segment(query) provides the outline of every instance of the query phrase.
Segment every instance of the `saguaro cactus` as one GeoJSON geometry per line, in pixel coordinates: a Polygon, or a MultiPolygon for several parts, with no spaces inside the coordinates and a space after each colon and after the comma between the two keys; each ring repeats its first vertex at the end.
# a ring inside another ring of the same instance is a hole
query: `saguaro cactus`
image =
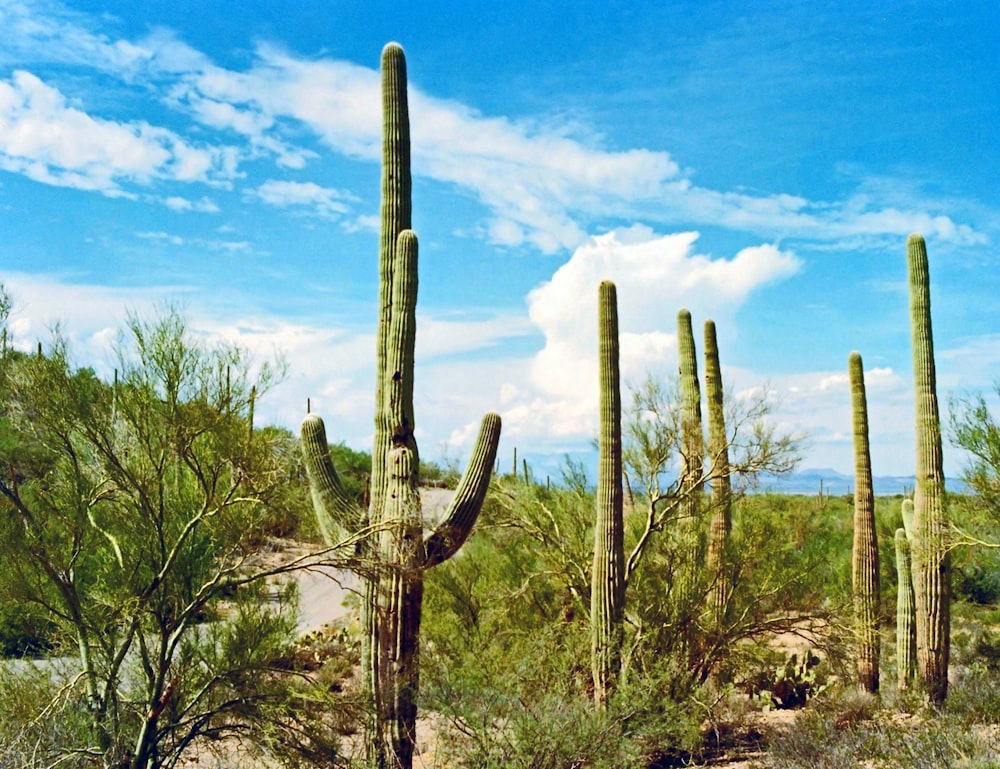
{"type": "Polygon", "coordinates": [[[912,558],[917,630],[917,661],[922,686],[930,701],[937,703],[943,702],[947,693],[950,646],[950,559],[947,538],[947,520],[940,421],[937,395],[930,306],[930,281],[925,241],[919,234],[913,234],[907,240],[916,423],[916,467],[914,501],[914,527],[912,558]]]}
{"type": "Polygon", "coordinates": [[[852,352],[849,357],[849,375],[852,399],[853,435],[855,458],[855,488],[852,572],[853,595],[858,649],[857,666],[860,685],[869,692],[876,693],[879,687],[879,671],[880,643],[879,627],[880,599],[879,566],[869,441],[867,405],[862,357],[858,352],[852,352]]]}
{"type": "Polygon", "coordinates": [[[687,309],[680,309],[677,319],[678,359],[681,406],[681,469],[680,492],[688,494],[685,500],[685,515],[693,519],[698,515],[700,507],[700,495],[703,484],[704,439],[701,409],[701,397],[697,366],[697,357],[693,334],[691,314],[687,309]]]}
{"type": "Polygon", "coordinates": [[[618,319],[615,283],[604,281],[599,286],[599,341],[600,421],[598,479],[596,503],[596,522],[591,587],[592,670],[596,706],[602,708],[611,694],[620,673],[625,585],[625,572],[623,530],[623,481],[618,319]]]}
{"type": "Polygon", "coordinates": [[[405,58],[399,45],[390,44],[382,51],[383,135],[382,206],[379,264],[380,277],[375,422],[369,508],[363,510],[346,494],[330,458],[323,419],[311,413],[302,422],[302,445],[317,521],[324,539],[331,545],[346,535],[359,536],[363,567],[360,571],[365,587],[362,605],[362,685],[372,701],[372,719],[367,725],[366,741],[369,765],[408,769],[412,764],[418,682],[418,643],[424,571],[454,554],[469,535],[486,494],[500,433],[500,417],[492,412],[484,417],[470,463],[441,522],[425,540],[418,490],[419,460],[414,434],[413,393],[415,314],[417,291],[417,238],[410,228],[410,152],[405,58]]]}
{"type": "Polygon", "coordinates": [[[729,442],[726,431],[724,407],[724,395],[715,322],[707,319],[704,330],[705,382],[708,423],[708,453],[711,464],[710,472],[712,517],[709,527],[709,537],[707,555],[707,565],[712,583],[710,604],[717,623],[722,623],[725,619],[728,596],[730,586],[727,577],[723,560],[732,526],[732,497],[728,448],[729,442]]]}
{"type": "Polygon", "coordinates": [[[911,543],[913,520],[913,502],[908,499],[902,502],[902,516],[904,527],[897,529],[894,536],[897,578],[896,645],[897,667],[897,689],[902,690],[908,689],[913,681],[916,661],[916,639],[915,604],[911,563],[911,543]]]}

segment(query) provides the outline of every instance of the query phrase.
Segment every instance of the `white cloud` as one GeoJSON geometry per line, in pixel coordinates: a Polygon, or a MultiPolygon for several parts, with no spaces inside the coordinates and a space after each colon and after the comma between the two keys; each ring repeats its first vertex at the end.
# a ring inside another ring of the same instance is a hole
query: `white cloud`
{"type": "Polygon", "coordinates": [[[171,131],[140,121],[121,123],[96,118],[68,104],[63,94],[31,73],[21,70],[13,73],[9,80],[0,81],[0,167],[44,183],[102,192],[111,195],[123,195],[122,182],[148,184],[153,178],[188,182],[218,183],[232,179],[235,169],[235,153],[229,148],[195,148],[171,131]]]}
{"type": "Polygon", "coordinates": [[[709,318],[725,323],[754,289],[794,273],[799,266],[795,256],[769,245],[745,249],[731,259],[713,259],[693,252],[697,232],[661,236],[640,225],[591,238],[576,250],[570,260],[556,271],[552,278],[528,295],[528,316],[544,337],[544,347],[529,361],[507,368],[496,398],[503,402],[505,429],[510,436],[530,436],[540,444],[586,442],[596,429],[597,401],[597,288],[602,279],[616,282],[619,313],[622,381],[638,381],[648,370],[664,374],[676,367],[676,312],[686,306],[700,322],[709,318]]]}
{"type": "Polygon", "coordinates": [[[332,188],[327,188],[311,182],[296,182],[276,180],[268,180],[253,191],[254,195],[269,205],[285,208],[303,206],[313,209],[320,216],[335,219],[350,212],[350,204],[358,199],[350,193],[332,188]]]}
{"type": "MultiPolygon", "coordinates": [[[[593,218],[642,219],[685,226],[718,226],[757,234],[769,240],[792,237],[814,244],[877,241],[918,231],[931,238],[963,245],[984,244],[988,236],[923,198],[904,202],[861,185],[857,193],[843,200],[821,201],[788,194],[697,187],[666,150],[637,148],[614,151],[601,147],[599,141],[552,119],[519,120],[482,114],[472,106],[432,96],[410,83],[414,173],[462,188],[477,198],[488,212],[481,226],[468,229],[503,247],[530,245],[547,254],[583,244],[593,218]]],[[[127,82],[146,81],[162,89],[166,105],[185,113],[210,131],[243,139],[242,157],[270,156],[279,167],[303,170],[318,154],[303,144],[303,125],[335,153],[372,162],[379,158],[381,109],[378,71],[343,60],[303,58],[266,43],[258,46],[251,66],[241,72],[218,66],[167,30],[157,29],[138,41],[118,40],[92,30],[100,19],[30,4],[5,3],[0,10],[15,61],[55,61],[98,68],[127,82]]],[[[34,111],[30,135],[48,137],[46,147],[0,148],[1,167],[42,181],[122,195],[124,179],[139,182],[154,177],[203,182],[234,179],[239,158],[233,147],[194,147],[171,133],[140,123],[117,124],[92,118],[61,104],[56,113],[34,111]],[[124,149],[109,159],[96,150],[119,143],[124,149]],[[94,157],[80,158],[86,147],[94,157]],[[73,141],[59,139],[73,131],[73,141]]],[[[322,203],[320,211],[336,213],[343,201],[322,203]]]]}
{"type": "Polygon", "coordinates": [[[163,199],[163,204],[172,210],[180,212],[218,213],[220,209],[211,199],[204,197],[198,200],[192,200],[178,196],[170,196],[163,199]]]}

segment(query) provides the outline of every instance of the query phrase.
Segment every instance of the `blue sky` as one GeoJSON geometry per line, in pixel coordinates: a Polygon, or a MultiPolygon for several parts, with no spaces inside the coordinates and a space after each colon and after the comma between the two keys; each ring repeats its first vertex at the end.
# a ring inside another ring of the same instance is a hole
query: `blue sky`
{"type": "MultiPolygon", "coordinates": [[[[383,44],[400,41],[408,57],[414,168],[414,226],[422,240],[416,388],[418,435],[425,457],[461,458],[482,413],[493,408],[505,417],[501,456],[528,455],[539,473],[555,472],[564,453],[587,452],[596,428],[596,294],[602,278],[618,283],[625,381],[676,369],[675,313],[689,307],[698,331],[709,316],[718,323],[724,378],[735,395],[767,386],[779,427],[810,436],[804,466],[852,470],[847,355],[859,349],[867,371],[874,473],[911,473],[913,426],[904,239],[915,230],[928,238],[940,396],[990,388],[1000,374],[1000,277],[995,251],[1000,235],[1000,141],[1000,13],[993,2],[822,3],[782,2],[483,3],[88,1],[0,0],[0,278],[17,301],[12,326],[17,344],[28,350],[59,320],[72,338],[76,358],[108,373],[111,341],[125,314],[179,301],[199,332],[248,346],[262,359],[281,349],[290,363],[290,377],[260,404],[259,417],[295,429],[310,397],[333,439],[364,448],[372,430],[380,114],[377,66],[383,44]]],[[[946,447],[947,471],[959,471],[962,455],[946,447]]]]}

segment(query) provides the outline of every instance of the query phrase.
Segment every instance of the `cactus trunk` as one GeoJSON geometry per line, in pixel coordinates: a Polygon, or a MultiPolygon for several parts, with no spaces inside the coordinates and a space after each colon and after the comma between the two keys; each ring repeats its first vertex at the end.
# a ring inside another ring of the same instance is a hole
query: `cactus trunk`
{"type": "Polygon", "coordinates": [[[879,565],[869,440],[867,405],[862,357],[854,351],[849,357],[849,377],[851,386],[855,464],[855,479],[852,578],[856,634],[858,648],[857,667],[860,686],[875,694],[879,687],[879,668],[880,646],[879,624],[880,602],[879,565]]]}
{"type": "Polygon", "coordinates": [[[688,310],[683,309],[678,312],[677,325],[679,377],[681,405],[681,473],[678,491],[685,496],[685,515],[692,520],[698,516],[700,509],[700,496],[703,485],[704,441],[701,408],[701,397],[697,366],[697,357],[693,334],[691,314],[688,310]]]}
{"type": "Polygon", "coordinates": [[[729,443],[726,431],[724,407],[724,395],[715,322],[707,319],[704,330],[705,382],[708,423],[708,452],[711,465],[710,472],[712,517],[709,527],[709,537],[706,561],[711,582],[710,605],[716,624],[725,623],[730,586],[724,558],[732,526],[732,497],[728,448],[729,443]]]}
{"type": "Polygon", "coordinates": [[[614,688],[620,671],[623,630],[625,575],[623,527],[623,482],[618,318],[615,284],[605,280],[599,287],[599,357],[600,415],[599,457],[595,536],[591,588],[592,667],[595,702],[599,709],[604,707],[614,688]]]}
{"type": "Polygon", "coordinates": [[[379,262],[380,287],[377,342],[375,423],[369,505],[366,512],[346,495],[331,461],[322,419],[308,414],[302,425],[302,445],[316,516],[325,541],[332,545],[346,534],[365,534],[359,545],[364,583],[362,606],[362,686],[372,705],[365,738],[369,766],[408,769],[412,766],[418,687],[418,654],[424,571],[454,554],[472,530],[487,491],[500,434],[500,417],[492,412],[484,417],[472,458],[443,519],[426,540],[418,493],[419,456],[414,434],[413,389],[418,240],[410,229],[410,155],[405,58],[399,45],[388,44],[382,55],[383,132],[382,213],[379,262]]]}
{"type": "Polygon", "coordinates": [[[931,702],[940,703],[946,699],[950,650],[950,560],[947,539],[947,520],[940,422],[937,393],[930,306],[930,285],[927,254],[924,239],[918,235],[911,235],[907,242],[916,422],[916,460],[912,562],[916,609],[917,663],[923,689],[931,702]]]}

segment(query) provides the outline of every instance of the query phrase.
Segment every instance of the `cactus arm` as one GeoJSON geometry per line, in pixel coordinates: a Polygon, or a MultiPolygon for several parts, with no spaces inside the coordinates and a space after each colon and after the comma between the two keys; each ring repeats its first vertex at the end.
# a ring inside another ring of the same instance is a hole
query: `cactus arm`
{"type": "Polygon", "coordinates": [[[419,464],[416,443],[414,439],[413,383],[416,321],[418,238],[412,230],[404,230],[398,235],[395,256],[394,282],[392,296],[393,313],[387,328],[386,361],[382,391],[385,395],[376,421],[379,431],[389,436],[390,448],[404,446],[412,452],[410,463],[415,470],[410,476],[416,489],[419,464]]]}
{"type": "Polygon", "coordinates": [[[501,417],[491,411],[484,416],[473,452],[465,472],[442,520],[426,541],[425,569],[449,559],[462,545],[470,533],[477,519],[486,495],[495,461],[501,427],[501,417]]]}
{"type": "Polygon", "coordinates": [[[332,546],[343,539],[345,533],[352,534],[363,529],[367,524],[367,513],[345,491],[331,459],[323,420],[318,415],[308,414],[301,424],[301,446],[307,472],[314,513],[324,541],[328,546],[332,546]]]}
{"type": "Polygon", "coordinates": [[[621,410],[618,321],[616,288],[613,282],[605,281],[599,285],[599,357],[600,416],[598,482],[595,509],[596,515],[591,583],[591,625],[592,669],[595,703],[598,709],[604,708],[614,689],[620,671],[625,591],[625,569],[623,535],[623,508],[621,410]]]}
{"type": "Polygon", "coordinates": [[[851,352],[848,362],[852,404],[855,463],[855,486],[852,567],[853,596],[858,645],[857,669],[861,687],[872,693],[877,693],[879,685],[879,615],[880,593],[878,551],[876,533],[866,394],[862,357],[858,352],[851,352]]]}
{"type": "Polygon", "coordinates": [[[925,242],[921,236],[914,234],[907,241],[916,424],[916,453],[912,563],[917,623],[917,658],[923,689],[932,703],[943,703],[947,693],[950,646],[950,559],[948,546],[942,448],[930,308],[930,280],[925,242]]]}

